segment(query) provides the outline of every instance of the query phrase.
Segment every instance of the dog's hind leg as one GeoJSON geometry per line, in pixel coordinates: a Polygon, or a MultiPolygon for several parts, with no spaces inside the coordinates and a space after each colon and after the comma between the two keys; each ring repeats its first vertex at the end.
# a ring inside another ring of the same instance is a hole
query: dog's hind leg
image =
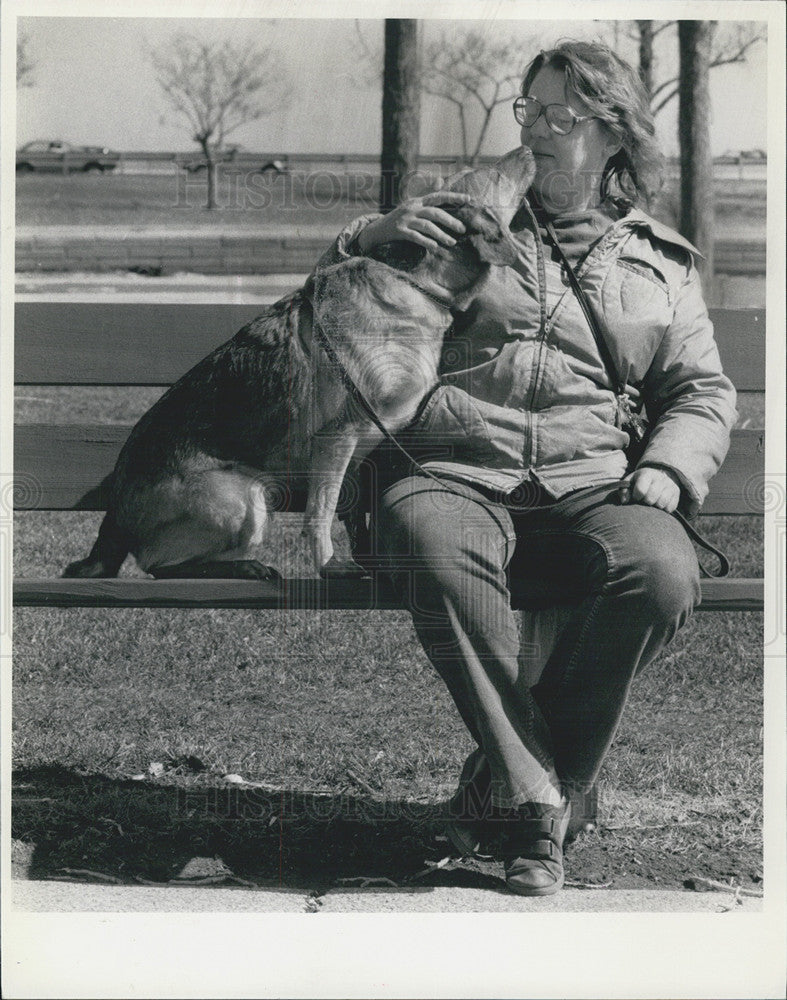
{"type": "Polygon", "coordinates": [[[97,539],[87,557],[83,559],[69,564],[63,572],[63,577],[78,578],[96,578],[116,576],[129,551],[130,542],[126,535],[118,526],[112,512],[108,512],[101,523],[97,539]]]}
{"type": "Polygon", "coordinates": [[[267,518],[263,484],[234,469],[216,469],[190,474],[178,490],[183,500],[171,518],[158,524],[136,556],[139,566],[156,578],[227,578],[278,580],[281,576],[275,569],[250,557],[250,550],[262,540],[267,518]]]}

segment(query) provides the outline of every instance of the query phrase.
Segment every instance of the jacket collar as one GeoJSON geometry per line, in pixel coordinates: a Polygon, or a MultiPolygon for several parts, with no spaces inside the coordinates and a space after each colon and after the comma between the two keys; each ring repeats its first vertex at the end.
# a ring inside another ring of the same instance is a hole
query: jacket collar
{"type": "Polygon", "coordinates": [[[657,239],[680,247],[688,251],[693,257],[705,260],[704,256],[695,246],[674,230],[651,217],[639,209],[633,208],[618,222],[619,226],[629,228],[645,228],[657,239]]]}

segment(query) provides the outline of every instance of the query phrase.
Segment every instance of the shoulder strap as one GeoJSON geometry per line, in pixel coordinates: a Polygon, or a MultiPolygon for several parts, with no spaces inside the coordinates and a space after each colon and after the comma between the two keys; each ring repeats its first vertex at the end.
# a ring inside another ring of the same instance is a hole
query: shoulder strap
{"type": "Polygon", "coordinates": [[[573,290],[582,308],[594,337],[603,363],[614,386],[617,394],[625,394],[625,386],[618,373],[600,324],[580,283],[573,268],[560,245],[551,222],[545,219],[545,228],[566,269],[573,290]]]}
{"type": "MultiPolygon", "coordinates": [[[[611,356],[606,340],[601,330],[599,323],[572,267],[561,247],[550,222],[546,219],[545,224],[547,232],[566,268],[570,282],[589,324],[604,364],[619,396],[627,396],[625,386],[620,379],[611,356]]],[[[729,572],[730,564],[725,554],[713,545],[696,530],[679,511],[675,510],[673,514],[680,522],[692,540],[716,556],[719,561],[719,570],[712,574],[700,561],[699,564],[702,575],[716,578],[726,576],[729,572]]]]}

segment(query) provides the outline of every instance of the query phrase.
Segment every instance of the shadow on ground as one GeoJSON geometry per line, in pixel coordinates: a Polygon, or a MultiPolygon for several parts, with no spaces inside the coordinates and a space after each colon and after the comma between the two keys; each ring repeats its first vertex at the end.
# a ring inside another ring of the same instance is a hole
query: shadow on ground
{"type": "MultiPolygon", "coordinates": [[[[416,887],[455,886],[503,892],[502,865],[493,860],[467,859],[435,867],[447,853],[446,843],[437,840],[446,813],[439,805],[379,799],[355,794],[325,794],[235,786],[217,786],[215,778],[167,775],[167,779],[138,781],[79,773],[55,766],[15,771],[12,828],[16,877],[32,879],[72,878],[133,884],[167,883],[171,880],[208,880],[202,884],[244,884],[321,894],[338,885],[359,885],[366,879],[416,887]]],[[[581,833],[566,851],[566,875],[568,882],[623,888],[679,888],[692,876],[726,880],[733,874],[742,885],[758,882],[759,858],[742,859],[739,852],[703,851],[691,856],[644,846],[604,829],[593,833],[581,833]]]]}
{"type": "MultiPolygon", "coordinates": [[[[177,878],[218,878],[226,872],[255,884],[305,890],[328,889],[340,879],[386,878],[399,884],[445,854],[445,846],[432,843],[441,821],[439,807],[404,801],[387,801],[351,794],[326,795],[286,790],[274,792],[257,788],[189,783],[119,780],[100,775],[84,775],[60,768],[41,768],[14,772],[13,836],[17,844],[17,873],[33,880],[61,876],[65,869],[111,876],[127,884],[144,880],[158,883],[177,878]]],[[[440,876],[451,875],[450,884],[503,889],[501,878],[472,864],[440,876]]]]}

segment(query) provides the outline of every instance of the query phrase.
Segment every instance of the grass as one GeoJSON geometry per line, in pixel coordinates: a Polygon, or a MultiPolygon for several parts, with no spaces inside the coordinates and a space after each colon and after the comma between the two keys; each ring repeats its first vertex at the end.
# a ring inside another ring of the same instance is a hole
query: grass
{"type": "MultiPolygon", "coordinates": [[[[439,820],[438,804],[450,794],[470,741],[445,690],[423,655],[404,613],[95,610],[18,609],[15,614],[14,751],[18,797],[14,815],[14,838],[31,848],[28,875],[45,878],[65,867],[85,868],[124,878],[173,878],[190,859],[218,856],[241,878],[287,884],[375,874],[397,879],[422,867],[439,820]],[[225,775],[236,774],[262,787],[228,786],[225,775]]],[[[574,880],[674,886],[693,875],[751,883],[761,879],[761,614],[696,615],[671,646],[636,682],[624,721],[601,774],[601,815],[609,830],[581,836],[569,854],[569,877],[574,880]]],[[[27,524],[19,542],[29,552],[43,535],[40,557],[58,566],[85,546],[72,547],[74,535],[27,524]]],[[[487,866],[465,866],[456,878],[494,876],[487,866]]]]}
{"type": "Polygon", "coordinates": [[[324,226],[337,229],[362,212],[376,210],[377,190],[370,178],[331,176],[323,172],[312,175],[294,174],[276,178],[234,173],[220,177],[217,193],[218,208],[209,212],[205,208],[206,178],[174,171],[163,175],[30,175],[17,178],[16,225],[95,225],[233,229],[241,230],[271,225],[301,225],[324,226]]]}
{"type": "MultiPolygon", "coordinates": [[[[220,179],[217,196],[219,208],[209,212],[204,209],[206,179],[175,172],[161,175],[29,175],[16,178],[16,221],[18,226],[96,225],[226,229],[243,229],[274,225],[323,226],[336,229],[359,214],[376,210],[378,199],[377,179],[364,175],[333,175],[324,171],[264,178],[254,174],[230,173],[220,179]]],[[[742,227],[747,231],[760,225],[765,239],[765,183],[717,180],[715,206],[717,224],[722,235],[734,236],[742,227]]],[[[668,181],[653,208],[654,216],[675,227],[680,203],[675,180],[668,181]]]]}

